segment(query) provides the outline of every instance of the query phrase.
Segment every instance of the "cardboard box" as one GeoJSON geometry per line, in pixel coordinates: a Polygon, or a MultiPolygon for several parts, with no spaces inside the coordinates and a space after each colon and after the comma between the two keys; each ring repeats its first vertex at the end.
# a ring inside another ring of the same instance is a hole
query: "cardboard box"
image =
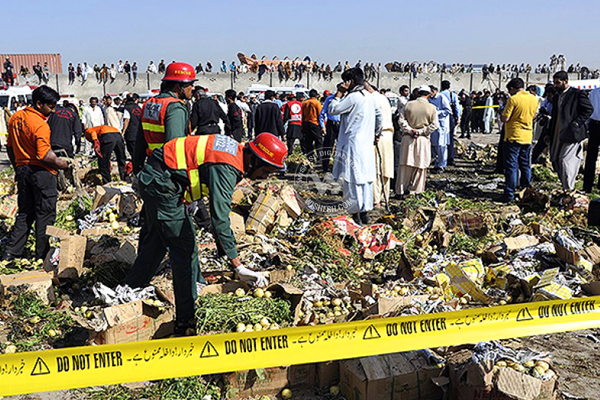
{"type": "Polygon", "coordinates": [[[7,299],[10,295],[7,290],[12,287],[24,286],[26,290],[33,292],[41,299],[44,304],[48,304],[55,300],[55,295],[52,282],[52,275],[42,270],[37,271],[30,271],[7,275],[0,275],[0,298],[7,299]]]}
{"type": "MultiPolygon", "coordinates": [[[[56,237],[60,240],[59,261],[58,266],[54,273],[57,278],[77,278],[82,272],[87,242],[87,238],[79,235],[73,234],[66,230],[53,226],[48,226],[45,234],[56,237]]],[[[52,267],[49,261],[51,256],[51,252],[49,252],[44,264],[44,267],[48,272],[52,267]]]]}
{"type": "Polygon", "coordinates": [[[472,362],[472,350],[464,349],[449,356],[447,360],[451,387],[451,399],[458,400],[556,400],[557,375],[545,381],[516,371],[510,368],[499,368],[494,373],[494,366],[492,361],[488,360],[478,363],[472,362]]]}
{"type": "Polygon", "coordinates": [[[504,242],[509,252],[516,251],[529,247],[537,245],[539,243],[539,239],[537,237],[530,235],[521,235],[514,237],[509,237],[504,239],[504,242]]]}
{"type": "Polygon", "coordinates": [[[110,344],[134,342],[166,337],[173,332],[174,324],[173,320],[174,316],[174,312],[172,308],[167,308],[161,312],[158,308],[149,305],[141,300],[137,300],[129,303],[108,307],[103,310],[104,317],[108,324],[108,328],[101,332],[96,333],[93,338],[94,344],[110,344]]]}
{"type": "Polygon", "coordinates": [[[246,222],[246,233],[253,235],[266,233],[269,227],[275,222],[275,218],[281,206],[281,200],[269,190],[261,192],[261,193],[253,205],[250,211],[250,214],[246,222]]]}
{"type": "Polygon", "coordinates": [[[432,379],[441,375],[443,367],[429,364],[422,352],[405,352],[340,361],[340,391],[349,400],[438,400],[443,398],[443,391],[433,383],[432,379]]]}
{"type": "Polygon", "coordinates": [[[298,218],[302,213],[305,207],[305,202],[297,192],[289,185],[286,185],[281,189],[279,194],[286,210],[290,217],[294,218],[298,218]]]}
{"type": "Polygon", "coordinates": [[[92,207],[94,209],[112,202],[116,204],[118,212],[120,218],[128,218],[141,211],[142,201],[139,197],[133,190],[130,185],[114,187],[109,184],[102,186],[97,186],[92,207]]]}
{"type": "Polygon", "coordinates": [[[314,387],[316,380],[316,369],[315,364],[300,365],[252,370],[238,371],[223,375],[228,388],[228,398],[233,398],[238,399],[264,395],[269,396],[275,396],[281,392],[284,388],[297,389],[306,389],[314,387]]]}
{"type": "Polygon", "coordinates": [[[4,218],[9,219],[15,217],[18,210],[17,195],[9,195],[1,199],[0,206],[0,218],[4,218]]]}
{"type": "Polygon", "coordinates": [[[231,210],[230,215],[230,220],[231,228],[237,241],[242,240],[246,235],[246,229],[244,220],[243,216],[231,210]]]}
{"type": "Polygon", "coordinates": [[[323,389],[327,389],[332,386],[339,384],[340,378],[340,361],[329,361],[331,362],[316,363],[316,372],[317,384],[318,388],[323,389]]]}

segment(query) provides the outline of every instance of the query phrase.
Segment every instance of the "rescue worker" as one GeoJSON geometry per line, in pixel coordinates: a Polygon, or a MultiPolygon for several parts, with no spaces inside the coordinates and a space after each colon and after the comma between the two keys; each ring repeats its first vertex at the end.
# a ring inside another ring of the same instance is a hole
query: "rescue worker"
{"type": "Polygon", "coordinates": [[[207,186],[209,193],[210,217],[220,255],[227,255],[241,280],[263,287],[268,283],[263,275],[244,267],[238,256],[235,238],[230,223],[231,200],[236,185],[244,176],[250,179],[259,179],[283,168],[287,154],[286,145],[271,133],[261,133],[254,141],[245,144],[239,143],[233,138],[221,134],[192,136],[171,140],[161,148],[155,150],[138,176],[141,197],[144,201],[147,233],[140,243],[137,259],[126,277],[126,284],[134,288],[147,286],[168,250],[172,267],[176,310],[176,335],[189,334],[188,330],[194,328],[194,306],[197,295],[197,282],[203,284],[204,280],[200,272],[194,226],[183,200],[194,201],[202,196],[201,184],[207,186]]]}
{"type": "Polygon", "coordinates": [[[180,137],[184,137],[190,133],[189,116],[189,110],[183,101],[191,99],[194,82],[197,80],[193,66],[185,63],[175,62],[167,66],[161,85],[161,93],[155,97],[148,99],[142,107],[142,130],[138,130],[138,135],[135,142],[133,162],[133,170],[136,175],[140,172],[148,156],[156,149],[161,147],[169,140],[180,137]]]}
{"type": "Polygon", "coordinates": [[[126,162],[125,147],[123,137],[118,129],[108,125],[99,125],[101,126],[92,127],[85,130],[85,136],[87,140],[93,144],[93,148],[98,158],[98,164],[103,183],[104,184],[111,182],[111,166],[110,162],[112,153],[115,153],[120,179],[125,181],[125,166],[126,162]]]}
{"type": "Polygon", "coordinates": [[[18,210],[12,232],[3,259],[9,261],[22,256],[32,224],[35,222],[36,239],[35,254],[36,259],[44,259],[49,249],[48,237],[46,233],[46,227],[53,224],[56,216],[57,186],[56,169],[68,169],[70,160],[58,158],[51,148],[51,130],[45,119],[56,109],[56,104],[60,97],[56,91],[44,85],[34,90],[32,94],[32,106],[16,112],[10,119],[9,124],[7,143],[7,152],[12,165],[15,169],[15,178],[17,182],[18,194],[18,210]]]}
{"type": "Polygon", "coordinates": [[[283,107],[283,121],[288,124],[286,133],[287,139],[287,147],[290,152],[293,152],[294,146],[296,139],[300,142],[303,152],[306,154],[304,143],[302,139],[302,102],[304,98],[303,93],[299,92],[296,97],[293,93],[288,96],[288,100],[283,107]]]}

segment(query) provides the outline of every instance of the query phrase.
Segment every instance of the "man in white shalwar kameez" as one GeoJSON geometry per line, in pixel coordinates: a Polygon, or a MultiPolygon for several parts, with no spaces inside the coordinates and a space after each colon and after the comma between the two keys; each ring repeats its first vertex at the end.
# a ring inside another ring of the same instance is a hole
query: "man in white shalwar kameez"
{"type": "Polygon", "coordinates": [[[392,120],[392,111],[390,103],[387,97],[379,92],[368,84],[365,85],[367,91],[372,94],[382,115],[382,122],[381,135],[376,138],[375,152],[376,162],[376,170],[377,176],[374,185],[374,199],[375,207],[380,207],[382,202],[389,205],[390,193],[390,181],[394,175],[394,145],[393,140],[394,128],[392,120]]]}
{"type": "Polygon", "coordinates": [[[373,147],[375,136],[381,130],[382,116],[372,95],[364,89],[364,74],[360,68],[350,68],[342,74],[343,83],[339,85],[336,95],[331,101],[329,107],[329,113],[333,115],[340,115],[340,129],[332,173],[335,180],[342,179],[344,201],[348,211],[357,223],[369,224],[368,211],[373,210],[373,183],[376,179],[375,154],[373,147]]]}
{"type": "Polygon", "coordinates": [[[451,106],[448,100],[445,96],[439,94],[437,88],[431,85],[431,95],[429,98],[429,102],[435,106],[438,114],[439,128],[431,134],[431,146],[432,156],[435,161],[433,171],[442,173],[447,166],[450,125],[451,106]]]}
{"type": "Polygon", "coordinates": [[[425,189],[427,169],[431,161],[431,148],[430,135],[439,128],[437,108],[427,101],[431,91],[428,85],[419,86],[418,99],[408,102],[398,120],[402,134],[400,153],[400,164],[398,169],[395,190],[397,194],[401,195],[422,193],[425,189]]]}

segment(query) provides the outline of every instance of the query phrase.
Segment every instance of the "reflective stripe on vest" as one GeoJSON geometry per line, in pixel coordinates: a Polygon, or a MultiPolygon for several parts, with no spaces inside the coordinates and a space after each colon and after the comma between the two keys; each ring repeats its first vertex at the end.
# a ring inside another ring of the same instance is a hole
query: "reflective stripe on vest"
{"type": "Polygon", "coordinates": [[[174,139],[168,142],[164,148],[164,161],[168,168],[187,171],[190,184],[189,193],[186,193],[185,198],[188,201],[199,200],[202,196],[202,191],[200,179],[200,175],[198,170],[199,166],[205,163],[221,163],[231,165],[243,174],[243,146],[233,139],[223,135],[201,135],[174,139]]]}
{"type": "Polygon", "coordinates": [[[149,156],[155,149],[163,147],[165,140],[165,118],[167,109],[169,104],[183,101],[172,97],[158,98],[154,97],[147,100],[143,106],[141,119],[144,136],[148,146],[147,153],[149,156]]]}

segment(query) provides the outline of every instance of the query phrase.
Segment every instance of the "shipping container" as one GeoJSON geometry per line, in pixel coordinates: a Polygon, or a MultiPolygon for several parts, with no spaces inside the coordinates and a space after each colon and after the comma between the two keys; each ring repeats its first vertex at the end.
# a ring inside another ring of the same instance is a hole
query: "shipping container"
{"type": "Polygon", "coordinates": [[[51,74],[62,74],[62,60],[60,54],[0,54],[1,61],[0,65],[3,74],[4,71],[3,64],[7,56],[13,64],[15,74],[19,74],[21,66],[22,65],[29,69],[31,75],[33,72],[33,66],[39,62],[42,68],[47,61],[51,74]]]}

